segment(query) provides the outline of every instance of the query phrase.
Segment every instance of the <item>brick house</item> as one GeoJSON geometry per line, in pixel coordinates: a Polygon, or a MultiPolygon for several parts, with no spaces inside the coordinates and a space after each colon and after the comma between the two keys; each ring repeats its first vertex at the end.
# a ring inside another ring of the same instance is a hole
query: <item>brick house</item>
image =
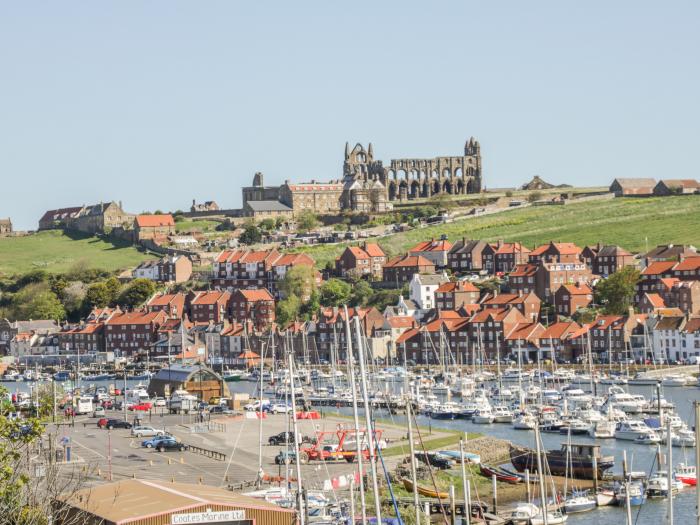
{"type": "Polygon", "coordinates": [[[438,268],[445,268],[448,264],[448,254],[452,247],[452,243],[445,239],[436,240],[435,238],[430,240],[419,243],[408,251],[408,255],[412,256],[423,257],[430,261],[438,268]]]}
{"type": "Polygon", "coordinates": [[[196,323],[209,322],[220,323],[229,318],[231,293],[227,291],[220,291],[202,291],[196,292],[190,302],[189,308],[191,321],[196,323]]]}
{"type": "Polygon", "coordinates": [[[443,284],[449,282],[449,278],[445,273],[437,274],[423,274],[415,273],[409,284],[409,298],[422,310],[427,310],[435,308],[435,291],[443,284]]]}
{"type": "Polygon", "coordinates": [[[385,263],[382,273],[384,282],[389,285],[393,284],[396,288],[400,288],[404,284],[410,282],[414,274],[418,273],[435,274],[435,266],[433,262],[421,256],[416,256],[406,255],[396,257],[389,260],[385,263]]]}
{"type": "Polygon", "coordinates": [[[565,284],[582,283],[589,283],[593,280],[593,275],[590,268],[582,262],[563,263],[555,262],[540,262],[538,266],[536,277],[536,293],[543,301],[551,303],[554,299],[554,295],[561,285],[565,284]]]}
{"type": "Polygon", "coordinates": [[[550,243],[537,247],[528,254],[528,262],[532,263],[547,262],[572,263],[581,262],[581,248],[573,243],[556,243],[550,240],[550,243]]]}
{"type": "Polygon", "coordinates": [[[642,258],[644,267],[647,267],[655,262],[664,262],[672,260],[681,261],[688,257],[698,256],[696,248],[691,245],[681,245],[669,244],[667,245],[659,245],[648,252],[642,258]]]}
{"type": "Polygon", "coordinates": [[[145,307],[149,312],[163,311],[169,319],[182,319],[185,313],[186,297],[183,293],[157,293],[150,298],[145,307]]]}
{"type": "Polygon", "coordinates": [[[677,263],[672,269],[672,276],[682,281],[691,281],[700,280],[700,256],[691,256],[693,257],[688,257],[677,263]]]}
{"type": "Polygon", "coordinates": [[[572,316],[579,309],[588,307],[593,302],[593,291],[586,283],[576,283],[572,284],[564,284],[559,287],[555,293],[554,298],[554,305],[556,314],[568,317],[572,316]]]}
{"type": "Polygon", "coordinates": [[[545,330],[539,334],[539,345],[542,355],[546,355],[551,358],[560,358],[571,362],[575,357],[572,346],[568,340],[582,328],[579,324],[573,321],[559,321],[545,328],[545,330]]]}
{"type": "Polygon", "coordinates": [[[448,254],[448,266],[454,273],[465,272],[473,272],[482,270],[483,266],[482,253],[487,246],[486,242],[479,240],[469,240],[462,238],[454,243],[448,254]]]}
{"type": "Polygon", "coordinates": [[[458,281],[454,282],[447,282],[439,286],[435,291],[435,308],[442,310],[457,310],[464,305],[470,305],[478,303],[480,298],[480,290],[473,284],[467,281],[458,281]]]}
{"type": "Polygon", "coordinates": [[[64,326],[61,331],[57,334],[60,351],[64,351],[67,353],[95,353],[105,351],[105,336],[104,331],[105,323],[115,315],[123,313],[119,308],[94,308],[83,322],[76,324],[64,326]]]}
{"type": "Polygon", "coordinates": [[[700,281],[678,281],[672,285],[670,292],[665,300],[667,307],[674,307],[679,309],[683,312],[689,314],[695,314],[700,313],[700,281]]]}
{"type": "Polygon", "coordinates": [[[672,260],[668,261],[659,261],[653,262],[641,271],[639,280],[636,286],[635,303],[640,302],[644,293],[651,292],[656,292],[660,291],[661,280],[667,278],[673,277],[673,269],[676,265],[676,261],[672,260]]]}
{"type": "Polygon", "coordinates": [[[335,261],[335,270],[337,275],[344,277],[349,273],[358,276],[369,276],[379,279],[382,275],[382,269],[387,259],[386,255],[379,245],[375,243],[365,243],[360,246],[348,246],[340,256],[335,261]]]}
{"type": "Polygon", "coordinates": [[[234,321],[242,322],[250,319],[258,330],[263,330],[271,325],[275,320],[275,300],[268,290],[264,288],[258,289],[240,289],[234,292],[231,297],[231,313],[234,321]]]}
{"type": "Polygon", "coordinates": [[[542,300],[535,294],[531,292],[529,293],[503,293],[491,294],[484,297],[480,303],[483,309],[491,309],[514,308],[518,310],[523,316],[526,321],[534,321],[539,318],[542,300]]]}
{"type": "Polygon", "coordinates": [[[506,279],[507,288],[512,293],[520,293],[527,294],[537,292],[536,281],[538,265],[531,263],[522,263],[515,266],[515,267],[508,275],[506,279]]]}
{"type": "Polygon", "coordinates": [[[411,362],[419,365],[444,363],[448,366],[454,363],[466,363],[469,358],[468,351],[468,329],[469,319],[457,316],[438,318],[422,325],[405,331],[399,336],[396,342],[398,363],[411,362]]]}
{"type": "Polygon", "coordinates": [[[635,266],[636,262],[634,257],[631,253],[617,245],[606,245],[601,247],[599,245],[594,258],[591,267],[594,274],[606,277],[620,270],[626,266],[635,266]]]}
{"type": "Polygon", "coordinates": [[[632,333],[637,324],[634,316],[603,315],[597,317],[593,322],[587,325],[590,335],[591,349],[594,354],[598,354],[601,359],[606,360],[612,357],[613,360],[618,361],[630,354],[630,346],[632,333]],[[611,352],[612,356],[608,353],[611,352]]]}
{"type": "Polygon", "coordinates": [[[46,211],[39,220],[38,230],[46,230],[66,227],[68,221],[78,215],[84,207],[80,206],[78,207],[70,207],[51,210],[46,211]]]}
{"type": "Polygon", "coordinates": [[[662,310],[668,308],[663,298],[660,294],[656,293],[647,292],[642,295],[641,299],[637,305],[640,312],[645,313],[656,313],[662,310]]]}
{"type": "Polygon", "coordinates": [[[499,240],[497,243],[489,244],[485,247],[482,253],[482,259],[483,269],[490,274],[504,274],[513,270],[517,265],[528,261],[530,250],[518,242],[512,243],[505,243],[499,240]]]}
{"type": "Polygon", "coordinates": [[[138,311],[126,312],[114,315],[105,322],[105,350],[115,352],[115,356],[128,357],[145,353],[158,339],[158,328],[168,319],[164,311],[151,312],[139,310],[138,311]]]}
{"type": "Polygon", "coordinates": [[[506,352],[512,356],[517,356],[519,352],[523,363],[529,360],[536,360],[539,353],[540,359],[549,358],[550,356],[543,355],[540,346],[540,335],[545,332],[545,328],[540,322],[526,322],[516,324],[510,331],[505,334],[506,352]]]}
{"type": "Polygon", "coordinates": [[[469,319],[468,326],[469,347],[479,349],[484,352],[489,359],[495,357],[498,348],[503,358],[507,353],[506,334],[510,333],[518,324],[528,322],[527,318],[516,308],[486,308],[476,313],[469,319]]]}

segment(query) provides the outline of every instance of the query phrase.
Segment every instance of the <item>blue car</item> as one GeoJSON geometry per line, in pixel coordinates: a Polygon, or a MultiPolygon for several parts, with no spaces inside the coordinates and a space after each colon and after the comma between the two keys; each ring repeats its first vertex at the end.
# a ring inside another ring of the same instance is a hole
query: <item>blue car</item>
{"type": "Polygon", "coordinates": [[[166,435],[155,436],[149,439],[142,441],[141,446],[148,448],[157,448],[159,443],[160,442],[165,440],[172,439],[172,436],[166,434],[166,435]]]}

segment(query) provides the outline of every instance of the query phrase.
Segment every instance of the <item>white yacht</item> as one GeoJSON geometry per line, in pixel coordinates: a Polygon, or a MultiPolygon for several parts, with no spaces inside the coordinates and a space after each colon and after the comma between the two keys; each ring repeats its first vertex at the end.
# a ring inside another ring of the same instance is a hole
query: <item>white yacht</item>
{"type": "Polygon", "coordinates": [[[642,421],[634,420],[624,421],[617,424],[614,435],[615,439],[634,441],[641,441],[647,439],[652,439],[656,438],[657,443],[659,439],[655,432],[642,421]]]}
{"type": "Polygon", "coordinates": [[[537,427],[538,423],[537,419],[534,415],[525,413],[519,415],[513,419],[512,425],[514,429],[521,430],[533,430],[537,427]]]}
{"type": "Polygon", "coordinates": [[[513,419],[513,415],[512,411],[505,406],[501,405],[497,405],[492,408],[492,412],[494,417],[494,423],[512,423],[513,419]]]}
{"type": "Polygon", "coordinates": [[[473,423],[478,424],[490,424],[494,422],[495,417],[490,407],[487,409],[481,409],[476,411],[473,415],[472,419],[473,423]]]}

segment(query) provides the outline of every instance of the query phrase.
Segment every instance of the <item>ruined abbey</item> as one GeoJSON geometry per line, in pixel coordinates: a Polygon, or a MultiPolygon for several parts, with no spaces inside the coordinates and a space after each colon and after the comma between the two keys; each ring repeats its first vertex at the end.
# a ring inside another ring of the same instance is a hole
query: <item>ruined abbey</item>
{"type": "Polygon", "coordinates": [[[412,158],[392,159],[386,167],[381,160],[374,160],[373,146],[370,142],[366,150],[359,142],[352,150],[347,142],[345,148],[342,180],[293,184],[287,181],[282,186],[264,186],[262,174],[256,173],[252,186],[243,188],[243,208],[251,209],[251,202],[257,203],[253,207],[262,214],[267,208],[281,214],[280,205],[285,206],[289,214],[297,214],[308,208],[317,213],[332,213],[346,210],[373,213],[392,210],[392,202],[431,197],[438,194],[460,195],[480,192],[482,188],[482,174],[479,142],[472,137],[465,143],[463,155],[420,159],[412,158]]]}

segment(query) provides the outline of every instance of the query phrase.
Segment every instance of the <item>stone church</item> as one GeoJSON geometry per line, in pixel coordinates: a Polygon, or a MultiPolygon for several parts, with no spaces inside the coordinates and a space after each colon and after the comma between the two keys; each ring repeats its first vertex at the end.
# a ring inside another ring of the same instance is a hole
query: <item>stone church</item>
{"type": "Polygon", "coordinates": [[[480,147],[479,142],[472,137],[465,143],[463,155],[422,159],[412,158],[392,159],[386,167],[382,161],[374,159],[373,147],[370,142],[366,150],[359,142],[351,151],[348,142],[345,147],[342,181],[316,182],[293,184],[287,181],[282,186],[265,186],[262,173],[255,173],[252,186],[242,188],[244,209],[247,202],[280,202],[291,208],[296,215],[307,209],[320,214],[336,213],[340,211],[351,211],[369,213],[379,213],[389,211],[393,208],[392,201],[402,201],[430,197],[439,194],[455,195],[477,193],[482,190],[482,173],[480,147]]]}

